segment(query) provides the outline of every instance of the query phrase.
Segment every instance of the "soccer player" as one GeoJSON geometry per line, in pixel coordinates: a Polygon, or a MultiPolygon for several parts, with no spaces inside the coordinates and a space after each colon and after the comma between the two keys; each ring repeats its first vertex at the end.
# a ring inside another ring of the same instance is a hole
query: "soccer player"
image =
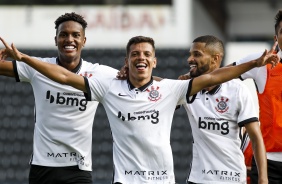
{"type": "Polygon", "coordinates": [[[1,40],[6,48],[3,53],[18,60],[23,61],[51,79],[62,84],[70,85],[84,92],[88,100],[96,100],[102,103],[106,111],[109,120],[113,138],[113,152],[114,170],[113,183],[118,184],[134,183],[135,184],[152,183],[156,184],[175,183],[175,179],[173,165],[173,160],[170,142],[170,135],[172,120],[176,105],[183,104],[199,91],[204,88],[216,85],[236,77],[250,69],[264,65],[268,63],[276,64],[279,58],[277,55],[266,51],[257,59],[241,65],[216,70],[208,74],[202,75],[190,80],[176,80],[164,79],[160,81],[156,81],[152,79],[152,73],[157,64],[154,42],[152,38],[141,36],[137,36],[130,39],[126,47],[126,57],[125,62],[128,69],[128,80],[119,80],[113,77],[107,76],[96,76],[88,78],[74,74],[62,67],[41,61],[19,52],[13,44],[11,48],[1,37],[1,40]]]}
{"type": "MultiPolygon", "coordinates": [[[[35,124],[33,144],[33,153],[30,162],[29,184],[36,184],[74,183],[87,184],[93,184],[91,172],[92,168],[92,130],[95,112],[97,108],[98,101],[88,102],[86,99],[83,92],[70,86],[60,84],[51,80],[38,72],[23,62],[13,61],[0,61],[0,75],[15,77],[17,82],[27,82],[31,84],[33,89],[35,100],[35,124]]],[[[87,26],[87,23],[82,16],[75,13],[67,13],[57,18],[55,25],[56,32],[55,41],[58,51],[58,56],[51,58],[36,58],[45,63],[52,63],[52,66],[61,66],[74,75],[83,76],[86,78],[97,75],[109,75],[113,77],[117,74],[116,70],[102,65],[89,63],[81,58],[81,51],[86,42],[85,30],[87,26]]],[[[3,52],[0,53],[1,57],[5,57],[3,52]]]]}
{"type": "MultiPolygon", "coordinates": [[[[245,127],[252,143],[259,172],[259,184],[268,183],[267,176],[266,154],[257,116],[250,92],[239,80],[235,79],[218,85],[214,85],[204,89],[197,93],[196,97],[184,105],[188,115],[191,126],[193,137],[193,149],[191,169],[188,179],[188,184],[202,183],[200,184],[217,183],[246,183],[246,167],[244,161],[244,156],[241,148],[240,127],[245,127]]],[[[221,40],[214,36],[208,35],[198,37],[194,40],[190,48],[190,54],[187,60],[190,66],[190,77],[195,79],[200,76],[213,72],[220,67],[224,54],[224,46],[221,40]]]]}
{"type": "MultiPolygon", "coordinates": [[[[282,90],[281,83],[282,85],[282,59],[279,64],[273,69],[267,65],[263,67],[253,69],[241,75],[240,78],[243,80],[248,78],[252,78],[257,88],[257,92],[259,105],[259,117],[261,124],[260,126],[264,142],[266,149],[267,160],[268,176],[269,183],[274,184],[278,184],[282,183],[282,138],[281,134],[282,130],[282,114],[281,116],[282,108],[282,98],[281,94],[282,90]]],[[[275,24],[274,26],[275,30],[274,41],[279,43],[276,51],[281,59],[282,55],[281,47],[282,49],[282,10],[280,9],[275,16],[275,24]]],[[[254,159],[252,159],[251,172],[251,183],[254,184],[258,182],[258,171],[256,166],[257,164],[254,159]]],[[[235,62],[234,65],[244,63],[250,59],[255,58],[262,53],[253,53],[235,62]]]]}

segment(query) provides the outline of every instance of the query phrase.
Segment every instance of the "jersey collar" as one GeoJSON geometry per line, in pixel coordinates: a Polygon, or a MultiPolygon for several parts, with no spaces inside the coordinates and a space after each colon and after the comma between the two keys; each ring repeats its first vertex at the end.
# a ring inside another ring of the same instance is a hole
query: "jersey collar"
{"type": "MultiPolygon", "coordinates": [[[[146,90],[148,86],[150,86],[153,82],[153,78],[151,77],[150,81],[144,85],[138,88],[141,92],[142,91],[146,90]]],[[[134,85],[131,83],[129,79],[127,79],[128,86],[130,91],[134,89],[135,89],[134,85]]]]}
{"type": "MultiPolygon", "coordinates": [[[[80,58],[79,64],[72,70],[71,71],[71,72],[76,73],[78,73],[79,69],[80,70],[82,63],[82,58],[80,58]]],[[[57,64],[63,67],[63,66],[60,61],[58,57],[56,59],[57,64]]]]}
{"type": "Polygon", "coordinates": [[[221,87],[221,83],[220,85],[215,86],[212,90],[208,91],[204,89],[201,91],[201,94],[207,93],[211,95],[213,95],[217,93],[221,87]]]}

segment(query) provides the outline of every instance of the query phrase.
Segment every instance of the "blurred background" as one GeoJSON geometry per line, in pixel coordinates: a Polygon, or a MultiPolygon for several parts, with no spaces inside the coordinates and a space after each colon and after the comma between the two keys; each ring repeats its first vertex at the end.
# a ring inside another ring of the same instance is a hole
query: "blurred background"
{"type": "MultiPolygon", "coordinates": [[[[41,57],[56,57],[57,53],[54,40],[55,32],[54,21],[61,15],[67,12],[75,12],[83,15],[89,24],[86,30],[87,43],[82,53],[84,60],[108,65],[118,69],[124,64],[125,50],[126,43],[132,36],[141,35],[153,37],[156,42],[156,53],[158,60],[158,65],[153,74],[160,77],[176,79],[179,75],[187,72],[189,67],[186,61],[188,56],[189,48],[194,38],[208,34],[215,35],[224,41],[226,54],[223,66],[250,53],[269,49],[273,43],[274,29],[274,16],[282,6],[282,2],[277,0],[145,0],[20,0],[0,0],[0,36],[10,43],[14,42],[20,50],[31,55],[41,57]]],[[[34,120],[33,114],[34,108],[34,98],[30,84],[15,83],[15,79],[0,76],[0,184],[28,184],[29,162],[32,151],[34,120]]],[[[99,106],[95,118],[93,129],[93,175],[95,184],[103,184],[111,182],[113,166],[112,161],[112,139],[108,122],[103,107],[99,106]]],[[[174,155],[175,171],[177,184],[184,184],[190,168],[192,138],[188,119],[184,109],[180,108],[175,112],[171,135],[171,143],[174,155]]],[[[255,103],[257,103],[253,84],[249,81],[245,81],[253,94],[255,103]]]]}

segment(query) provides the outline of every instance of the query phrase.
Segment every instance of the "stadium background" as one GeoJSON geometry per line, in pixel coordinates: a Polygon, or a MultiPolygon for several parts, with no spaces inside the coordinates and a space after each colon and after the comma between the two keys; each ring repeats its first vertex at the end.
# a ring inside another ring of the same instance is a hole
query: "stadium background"
{"type": "MultiPolygon", "coordinates": [[[[188,50],[193,38],[206,34],[212,34],[219,37],[225,42],[226,48],[225,65],[248,53],[270,47],[273,41],[274,29],[274,16],[279,8],[282,8],[282,4],[276,0],[265,1],[260,0],[137,0],[86,0],[79,1],[79,5],[96,8],[112,5],[125,7],[132,10],[142,7],[149,10],[153,6],[165,7],[167,12],[180,12],[172,24],[184,29],[180,34],[180,38],[169,40],[179,32],[160,32],[165,35],[158,36],[154,31],[146,30],[146,35],[156,38],[157,48],[156,53],[158,60],[158,66],[153,74],[157,76],[176,79],[179,75],[187,72],[189,68],[187,62],[188,50]]],[[[28,164],[32,149],[34,121],[33,117],[34,101],[31,85],[22,83],[15,83],[15,79],[1,76],[0,83],[0,184],[27,184],[29,168],[28,164]]],[[[15,19],[10,19],[9,11],[17,7],[34,7],[32,8],[42,7],[51,9],[64,6],[76,6],[78,1],[62,0],[52,0],[44,1],[28,0],[24,1],[18,0],[0,0],[0,15],[4,20],[0,20],[0,34],[10,42],[14,42],[24,52],[34,56],[52,57],[57,55],[56,48],[52,45],[45,44],[44,40],[38,39],[28,42],[24,39],[34,40],[32,29],[27,33],[18,26],[15,19]]],[[[110,183],[112,176],[112,139],[108,122],[103,107],[99,105],[95,118],[93,129],[93,142],[92,147],[94,183],[101,184],[110,183]]],[[[171,135],[171,141],[174,157],[176,181],[180,184],[184,184],[189,170],[189,165],[191,158],[191,148],[192,140],[190,128],[185,110],[181,108],[175,112],[171,135]]],[[[112,40],[103,39],[95,43],[95,39],[88,39],[87,44],[82,53],[84,60],[101,63],[119,69],[123,64],[125,53],[125,43],[121,41],[112,45],[112,40]]],[[[47,27],[48,31],[54,34],[53,21],[63,13],[59,12],[51,23],[52,27],[47,27]]],[[[123,41],[127,42],[128,38],[119,30],[123,41]]],[[[129,34],[140,34],[134,31],[129,34]]],[[[155,11],[151,11],[153,16],[155,11]]],[[[44,25],[35,25],[39,27],[44,25]]],[[[44,33],[41,37],[45,37],[44,33]]]]}

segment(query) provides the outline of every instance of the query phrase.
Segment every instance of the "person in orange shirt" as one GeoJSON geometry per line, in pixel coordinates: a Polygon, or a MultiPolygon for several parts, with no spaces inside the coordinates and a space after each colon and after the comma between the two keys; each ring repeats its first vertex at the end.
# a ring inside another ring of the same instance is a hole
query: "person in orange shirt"
{"type": "MultiPolygon", "coordinates": [[[[267,65],[263,67],[259,68],[253,69],[241,75],[242,80],[249,78],[253,79],[257,88],[257,92],[260,110],[259,114],[259,118],[261,123],[261,130],[263,137],[266,149],[267,155],[268,173],[268,177],[269,183],[274,184],[282,184],[282,135],[281,137],[282,130],[282,85],[282,67],[281,60],[279,64],[273,69],[267,65]]],[[[278,46],[276,50],[281,59],[282,53],[281,49],[282,47],[282,9],[279,9],[275,17],[275,30],[274,41],[278,41],[278,46]]],[[[251,177],[251,183],[253,184],[257,183],[258,179],[258,174],[256,164],[252,158],[250,177],[251,177]]],[[[256,57],[262,53],[254,53],[243,58],[233,63],[233,65],[237,65],[248,61],[256,57]]],[[[246,161],[247,166],[249,161],[252,156],[251,146],[248,146],[245,152],[246,161]]]]}

